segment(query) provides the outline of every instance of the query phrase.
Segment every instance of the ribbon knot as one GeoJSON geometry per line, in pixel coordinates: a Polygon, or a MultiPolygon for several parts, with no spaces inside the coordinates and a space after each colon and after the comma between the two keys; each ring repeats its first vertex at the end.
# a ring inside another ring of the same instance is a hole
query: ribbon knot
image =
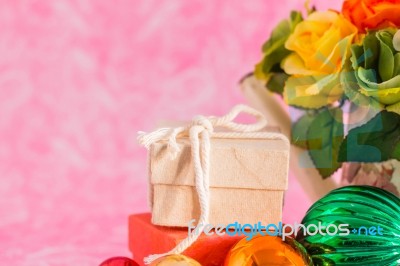
{"type": "Polygon", "coordinates": [[[198,115],[193,118],[192,123],[190,127],[194,126],[198,126],[202,127],[206,130],[211,134],[214,132],[214,128],[213,124],[211,120],[201,115],[198,115]]]}
{"type": "Polygon", "coordinates": [[[196,116],[189,125],[185,127],[169,128],[162,128],[151,133],[147,134],[139,131],[138,142],[148,149],[154,143],[163,140],[168,140],[168,145],[171,150],[172,157],[175,158],[180,150],[176,140],[178,135],[188,135],[190,140],[191,151],[195,173],[195,183],[200,205],[200,217],[196,229],[190,234],[172,250],[166,253],[151,255],[144,259],[146,265],[161,257],[172,254],[177,254],[181,253],[195,242],[208,224],[209,208],[210,208],[209,199],[209,176],[210,154],[210,141],[211,135],[226,138],[235,138],[239,137],[280,139],[284,141],[289,145],[288,139],[280,133],[270,132],[258,132],[266,126],[267,122],[264,116],[256,110],[244,105],[236,105],[227,115],[220,117],[212,117],[196,116]],[[232,121],[242,112],[253,116],[257,119],[256,123],[250,124],[239,124],[232,121]],[[218,127],[228,129],[233,132],[217,133],[213,130],[218,127]]]}

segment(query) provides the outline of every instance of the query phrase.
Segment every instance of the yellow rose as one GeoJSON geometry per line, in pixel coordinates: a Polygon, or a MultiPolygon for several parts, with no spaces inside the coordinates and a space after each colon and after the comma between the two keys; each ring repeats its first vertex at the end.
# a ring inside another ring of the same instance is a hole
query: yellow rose
{"type": "Polygon", "coordinates": [[[350,46],[357,33],[357,28],[347,20],[340,14],[334,11],[326,11],[324,12],[315,12],[309,15],[307,19],[299,23],[284,45],[289,50],[294,52],[284,59],[281,65],[285,72],[291,76],[286,82],[284,90],[284,97],[286,102],[290,105],[306,108],[319,108],[332,103],[340,99],[344,93],[340,83],[339,75],[350,55],[350,46]]]}

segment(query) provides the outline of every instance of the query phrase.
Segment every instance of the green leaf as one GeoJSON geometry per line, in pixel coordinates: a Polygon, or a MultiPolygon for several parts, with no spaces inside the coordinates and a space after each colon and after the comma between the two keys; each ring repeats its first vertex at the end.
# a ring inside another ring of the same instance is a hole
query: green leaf
{"type": "Polygon", "coordinates": [[[284,85],[289,76],[285,73],[271,73],[271,75],[266,85],[267,89],[271,91],[277,93],[281,95],[283,94],[283,91],[284,85]]]}
{"type": "Polygon", "coordinates": [[[305,149],[308,149],[308,138],[307,134],[312,122],[313,122],[318,114],[317,112],[306,112],[303,116],[298,119],[292,126],[291,137],[291,143],[295,145],[305,149]]]}
{"type": "MultiPolygon", "coordinates": [[[[303,21],[303,17],[301,13],[302,12],[295,11],[291,11],[290,18],[290,32],[293,32],[296,26],[302,21],[303,21]]],[[[313,6],[314,10],[312,11],[315,11],[315,6],[314,8],[313,6]]]]}
{"type": "Polygon", "coordinates": [[[311,123],[307,135],[308,147],[310,156],[313,161],[315,166],[323,178],[326,178],[332,175],[335,171],[341,167],[341,163],[338,160],[338,154],[340,146],[344,136],[344,127],[342,121],[343,114],[341,108],[333,108],[331,109],[325,109],[319,113],[311,123]]]}
{"type": "Polygon", "coordinates": [[[283,20],[280,22],[278,24],[274,29],[271,34],[269,39],[263,44],[262,49],[262,50],[265,55],[269,55],[276,51],[278,49],[285,46],[284,45],[285,43],[290,34],[292,33],[297,24],[303,20],[301,13],[296,11],[292,11],[290,15],[290,19],[288,20],[283,20]]]}
{"type": "Polygon", "coordinates": [[[290,18],[282,21],[275,27],[271,33],[270,37],[263,45],[262,49],[263,53],[263,57],[261,61],[255,67],[254,73],[256,78],[262,80],[267,81],[271,78],[276,79],[272,81],[271,86],[267,86],[268,89],[274,92],[283,90],[283,85],[282,88],[277,88],[278,84],[282,82],[284,76],[273,77],[275,73],[285,73],[280,66],[280,64],[284,58],[285,58],[292,52],[285,48],[285,43],[297,24],[303,19],[301,13],[294,11],[290,14],[290,18]]]}
{"type": "Polygon", "coordinates": [[[272,70],[276,65],[280,68],[278,68],[282,73],[282,68],[281,70],[280,65],[281,61],[290,54],[290,51],[288,50],[282,45],[282,46],[276,49],[272,54],[268,55],[266,55],[261,63],[262,68],[262,72],[266,74],[272,71],[272,70]]]}
{"type": "Polygon", "coordinates": [[[348,161],[363,162],[380,162],[392,159],[400,160],[400,154],[399,150],[400,140],[400,115],[393,112],[383,111],[379,113],[365,124],[359,127],[351,129],[340,147],[339,156],[339,161],[342,162],[348,161]]]}
{"type": "Polygon", "coordinates": [[[284,44],[290,34],[290,24],[288,20],[282,20],[276,27],[272,32],[269,39],[263,44],[262,49],[262,50],[265,55],[269,55],[271,54],[278,49],[284,46],[284,44]]]}
{"type": "Polygon", "coordinates": [[[398,143],[395,147],[392,153],[392,157],[398,159],[396,160],[400,160],[397,158],[400,158],[400,143],[398,143]]]}

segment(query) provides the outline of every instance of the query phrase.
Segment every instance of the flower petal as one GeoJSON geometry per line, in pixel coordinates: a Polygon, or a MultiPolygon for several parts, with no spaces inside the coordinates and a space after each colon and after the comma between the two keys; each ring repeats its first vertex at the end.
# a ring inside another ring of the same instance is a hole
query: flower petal
{"type": "Polygon", "coordinates": [[[398,30],[394,36],[393,41],[393,46],[395,50],[400,52],[400,30],[398,30]]]}
{"type": "Polygon", "coordinates": [[[293,53],[288,56],[282,61],[281,66],[287,74],[292,75],[311,75],[320,74],[319,72],[307,69],[301,57],[296,53],[293,53]]]}
{"type": "Polygon", "coordinates": [[[396,54],[395,53],[394,60],[394,67],[393,76],[397,76],[400,75],[400,52],[396,54]]]}
{"type": "Polygon", "coordinates": [[[392,43],[392,39],[388,40],[386,39],[389,37],[384,35],[385,32],[380,33],[382,34],[377,33],[377,36],[380,43],[379,67],[378,70],[379,70],[379,74],[382,80],[386,81],[392,78],[393,76],[394,65],[394,61],[393,52],[391,48],[388,44],[388,42],[392,43]]]}
{"type": "Polygon", "coordinates": [[[284,98],[287,104],[294,106],[305,108],[311,108],[316,109],[331,104],[340,99],[343,94],[343,91],[340,84],[337,80],[331,80],[330,86],[317,86],[319,80],[312,76],[305,76],[295,77],[291,76],[286,82],[284,92],[284,98]]]}
{"type": "Polygon", "coordinates": [[[394,112],[400,115],[400,102],[397,102],[397,103],[387,106],[386,109],[391,112],[394,112]]]}
{"type": "Polygon", "coordinates": [[[392,105],[400,101],[400,87],[378,90],[370,91],[372,90],[365,90],[365,88],[361,87],[361,92],[366,95],[372,97],[373,97],[378,101],[386,105],[392,105]]]}
{"type": "Polygon", "coordinates": [[[381,90],[393,88],[400,87],[400,75],[398,75],[389,80],[379,83],[377,81],[374,70],[368,69],[370,70],[367,70],[361,67],[359,67],[357,73],[358,80],[359,80],[361,84],[360,85],[369,91],[381,90]]]}

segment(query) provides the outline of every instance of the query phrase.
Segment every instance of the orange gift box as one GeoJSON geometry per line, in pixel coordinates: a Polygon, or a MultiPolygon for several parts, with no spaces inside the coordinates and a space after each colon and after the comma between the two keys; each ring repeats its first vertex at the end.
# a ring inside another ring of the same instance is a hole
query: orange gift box
{"type": "MultiPolygon", "coordinates": [[[[143,260],[146,257],[151,254],[157,254],[164,253],[172,249],[181,241],[187,237],[188,233],[188,228],[182,228],[168,227],[153,225],[151,222],[151,213],[145,213],[143,214],[134,214],[129,217],[129,248],[133,255],[134,260],[141,265],[144,265],[143,260]]],[[[186,250],[183,254],[194,259],[204,266],[218,266],[224,263],[226,255],[232,246],[245,236],[232,236],[226,235],[220,236],[216,234],[209,236],[202,234],[196,242],[186,250]]]]}

